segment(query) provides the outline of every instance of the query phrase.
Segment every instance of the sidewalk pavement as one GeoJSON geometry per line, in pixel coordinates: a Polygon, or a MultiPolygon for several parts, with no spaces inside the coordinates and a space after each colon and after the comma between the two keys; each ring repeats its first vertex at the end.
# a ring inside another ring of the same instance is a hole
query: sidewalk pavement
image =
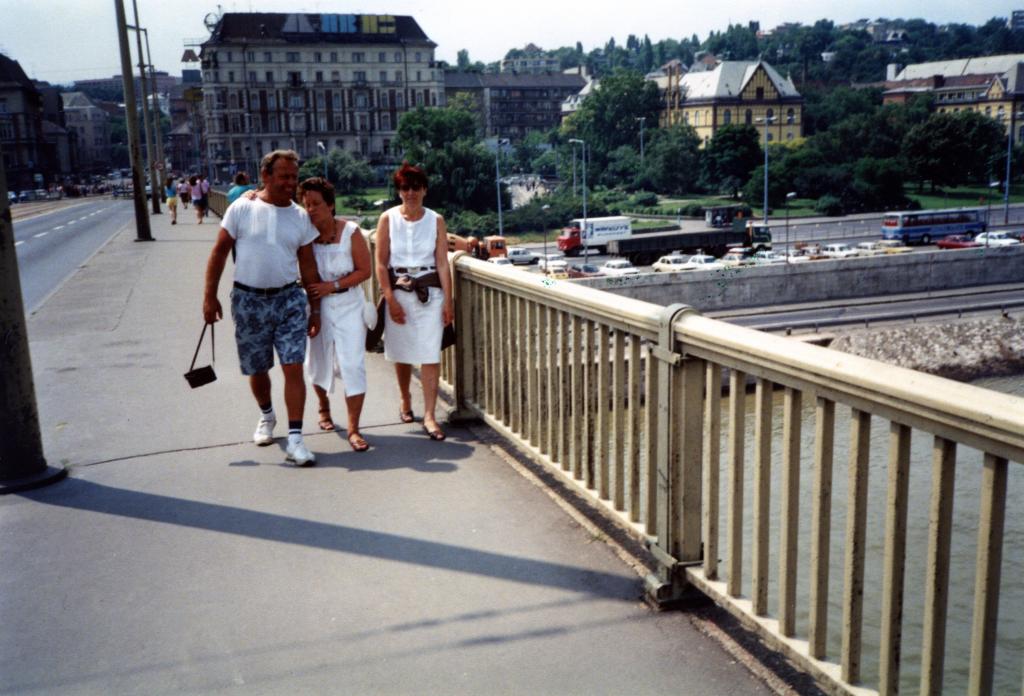
{"type": "MultiPolygon", "coordinates": [[[[653,613],[641,600],[641,581],[629,567],[468,430],[448,426],[448,441],[431,443],[416,424],[401,424],[392,370],[379,355],[371,356],[363,432],[374,448],[367,453],[352,453],[342,433],[316,433],[316,400],[310,390],[305,416],[306,441],[318,457],[314,468],[284,466],[283,436],[274,446],[258,448],[249,441],[259,413],[238,370],[230,317],[217,325],[217,382],[194,391],[183,380],[201,325],[201,287],[217,221],[201,225],[181,210],[173,228],[166,214],[152,219],[154,243],[135,243],[133,226],[114,237],[28,320],[31,351],[47,460],[71,467],[68,480],[34,492],[0,498],[0,693],[86,694],[235,693],[451,694],[756,694],[770,691],[680,612],[653,613]]],[[[274,371],[274,402],[284,411],[280,372],[274,371]]],[[[341,395],[333,399],[335,421],[346,422],[341,395]]],[[[231,277],[230,263],[219,292],[226,307],[231,277]]]]}

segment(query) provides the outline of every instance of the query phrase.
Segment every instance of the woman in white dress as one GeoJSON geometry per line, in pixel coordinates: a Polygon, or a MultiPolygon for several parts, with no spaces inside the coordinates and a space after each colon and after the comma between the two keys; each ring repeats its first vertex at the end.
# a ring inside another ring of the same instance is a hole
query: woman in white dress
{"type": "Polygon", "coordinates": [[[364,294],[359,285],[370,276],[372,262],[367,242],[356,224],[334,218],[335,194],[333,186],[323,178],[315,177],[302,182],[299,188],[302,201],[320,235],[313,245],[320,281],[305,288],[314,297],[320,297],[321,329],[318,335],[310,339],[306,367],[319,401],[319,427],[324,430],[334,430],[328,393],[333,391],[335,376],[340,375],[344,385],[348,417],[347,438],[351,448],[360,453],[370,448],[359,430],[359,422],[367,385],[365,365],[365,343],[366,327],[363,317],[364,294]]]}
{"type": "Polygon", "coordinates": [[[394,362],[401,401],[399,415],[402,422],[411,423],[414,419],[410,390],[412,365],[419,364],[424,403],[423,429],[431,440],[445,440],[445,435],[437,423],[435,411],[440,369],[440,356],[443,327],[454,321],[454,309],[448,255],[447,232],[443,217],[423,206],[428,179],[422,169],[404,163],[392,177],[402,203],[381,214],[376,233],[376,273],[387,308],[384,333],[385,359],[394,362]]]}

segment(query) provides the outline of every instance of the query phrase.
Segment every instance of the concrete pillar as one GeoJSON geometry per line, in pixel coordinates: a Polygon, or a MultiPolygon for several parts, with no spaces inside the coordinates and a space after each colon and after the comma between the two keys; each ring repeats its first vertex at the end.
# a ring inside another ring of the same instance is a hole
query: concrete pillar
{"type": "Polygon", "coordinates": [[[41,486],[61,479],[67,474],[66,469],[48,466],[44,457],[32,373],[21,289],[7,191],[5,171],[0,159],[0,494],[11,493],[41,486]]]}

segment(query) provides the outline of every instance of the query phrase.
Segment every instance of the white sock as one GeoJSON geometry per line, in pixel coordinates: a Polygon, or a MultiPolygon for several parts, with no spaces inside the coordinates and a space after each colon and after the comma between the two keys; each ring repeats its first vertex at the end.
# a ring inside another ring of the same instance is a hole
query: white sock
{"type": "Polygon", "coordinates": [[[299,443],[303,441],[302,433],[289,432],[288,437],[288,444],[291,445],[299,443]]]}

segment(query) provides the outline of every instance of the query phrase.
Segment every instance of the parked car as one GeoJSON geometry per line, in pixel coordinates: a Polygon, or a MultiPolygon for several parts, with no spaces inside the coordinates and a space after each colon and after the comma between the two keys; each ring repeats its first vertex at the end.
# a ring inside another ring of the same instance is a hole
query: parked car
{"type": "Polygon", "coordinates": [[[506,257],[490,257],[487,261],[493,264],[503,266],[512,266],[513,262],[506,257]]]}
{"type": "Polygon", "coordinates": [[[538,260],[536,255],[527,249],[522,247],[509,247],[507,251],[507,257],[513,264],[520,265],[528,265],[536,263],[538,260]]]}
{"type": "Polygon", "coordinates": [[[903,244],[901,240],[893,239],[886,239],[878,242],[879,246],[888,254],[903,253],[908,253],[913,251],[910,247],[903,244]]]}
{"type": "Polygon", "coordinates": [[[715,270],[725,268],[724,264],[713,256],[704,254],[695,254],[690,256],[680,270],[715,270]]]}
{"type": "Polygon", "coordinates": [[[544,272],[546,277],[552,279],[560,280],[569,278],[569,276],[565,266],[555,266],[553,264],[549,271],[544,272]]]}
{"type": "Polygon", "coordinates": [[[753,265],[752,261],[753,249],[748,247],[735,247],[731,249],[722,257],[721,262],[724,266],[735,267],[753,265]]]}
{"type": "Polygon", "coordinates": [[[573,264],[567,268],[567,273],[570,278],[576,278],[599,277],[604,275],[604,273],[599,266],[591,264],[573,264]]]}
{"type": "Polygon", "coordinates": [[[974,237],[979,246],[1009,246],[1022,244],[1020,240],[1010,236],[1007,232],[1001,231],[993,231],[980,233],[974,237]]]}
{"type": "Polygon", "coordinates": [[[800,249],[795,248],[787,250],[785,257],[788,263],[802,263],[810,261],[813,258],[811,254],[807,253],[805,249],[800,249]]]}
{"type": "Polygon", "coordinates": [[[7,196],[8,194],[8,200],[9,204],[18,203],[18,197],[16,193],[12,191],[8,191],[7,196]]]}
{"type": "Polygon", "coordinates": [[[683,267],[688,261],[688,257],[678,254],[671,254],[660,257],[651,267],[654,272],[674,272],[684,270],[683,267]]]}
{"type": "Polygon", "coordinates": [[[939,240],[936,245],[940,249],[955,249],[977,247],[981,245],[968,235],[949,235],[939,240]]]}
{"type": "Polygon", "coordinates": [[[857,244],[855,248],[858,256],[872,256],[881,255],[886,253],[885,249],[881,246],[879,241],[866,241],[857,244]]]}
{"type": "Polygon", "coordinates": [[[751,258],[755,265],[767,265],[784,264],[786,260],[784,255],[781,254],[772,250],[760,250],[755,252],[751,258]]]}
{"type": "Polygon", "coordinates": [[[543,271],[547,271],[555,267],[561,266],[563,269],[568,265],[564,254],[560,253],[549,253],[549,254],[538,256],[537,261],[538,267],[543,271]]]}
{"type": "Polygon", "coordinates": [[[603,273],[609,276],[615,276],[638,275],[640,271],[626,259],[611,259],[601,266],[603,273]]]}
{"type": "Polygon", "coordinates": [[[824,256],[831,259],[844,259],[858,256],[858,251],[847,244],[843,243],[833,243],[825,245],[823,252],[824,256]]]}

